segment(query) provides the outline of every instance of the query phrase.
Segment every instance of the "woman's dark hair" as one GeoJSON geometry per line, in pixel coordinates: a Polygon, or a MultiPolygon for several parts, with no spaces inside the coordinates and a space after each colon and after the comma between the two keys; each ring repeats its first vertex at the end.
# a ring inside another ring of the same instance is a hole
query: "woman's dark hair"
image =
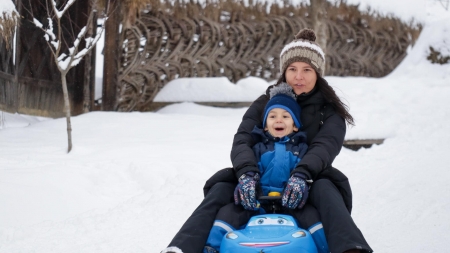
{"type": "MultiPolygon", "coordinates": [[[[354,120],[352,116],[349,112],[348,110],[348,106],[344,103],[341,100],[337,95],[333,88],[329,85],[327,81],[324,79],[316,72],[317,76],[317,79],[315,87],[319,89],[323,95],[326,101],[333,106],[336,111],[337,114],[344,118],[344,119],[347,123],[348,124],[353,126],[355,125],[354,120]]],[[[276,85],[280,84],[282,82],[286,82],[284,72],[279,78],[276,83],[276,85]]]]}

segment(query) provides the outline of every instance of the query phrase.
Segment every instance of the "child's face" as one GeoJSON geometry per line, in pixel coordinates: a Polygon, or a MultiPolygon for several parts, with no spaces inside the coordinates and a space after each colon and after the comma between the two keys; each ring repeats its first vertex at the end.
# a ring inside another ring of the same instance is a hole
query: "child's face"
{"type": "Polygon", "coordinates": [[[283,109],[279,108],[274,108],[269,112],[267,117],[266,120],[266,126],[264,130],[269,132],[272,136],[277,137],[283,137],[290,134],[294,131],[298,131],[298,129],[294,124],[293,118],[289,112],[283,109]]]}

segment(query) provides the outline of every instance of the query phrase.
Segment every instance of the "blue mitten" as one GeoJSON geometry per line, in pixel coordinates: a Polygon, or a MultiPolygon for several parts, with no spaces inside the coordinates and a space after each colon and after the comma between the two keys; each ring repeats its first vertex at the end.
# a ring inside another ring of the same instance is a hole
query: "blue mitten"
{"type": "Polygon", "coordinates": [[[287,183],[283,193],[282,200],[282,206],[290,209],[301,208],[304,206],[307,200],[308,196],[309,189],[306,180],[306,176],[302,173],[296,173],[290,177],[287,183]]]}
{"type": "Polygon", "coordinates": [[[246,210],[258,210],[260,205],[256,198],[256,187],[258,183],[260,178],[258,173],[250,172],[244,174],[239,178],[239,182],[235,189],[234,194],[234,198],[236,206],[240,203],[246,210]]]}

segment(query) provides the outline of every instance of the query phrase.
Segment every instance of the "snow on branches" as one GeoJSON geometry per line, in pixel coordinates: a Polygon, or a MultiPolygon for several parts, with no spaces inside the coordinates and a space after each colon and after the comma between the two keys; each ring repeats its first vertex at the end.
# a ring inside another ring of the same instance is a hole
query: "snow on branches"
{"type": "Polygon", "coordinates": [[[69,8],[76,0],[69,0],[66,4],[61,11],[57,9],[55,0],[52,0],[52,6],[55,13],[58,19],[61,19],[64,14],[69,8]]]}
{"type": "MultiPolygon", "coordinates": [[[[61,41],[62,35],[61,30],[61,20],[64,14],[77,0],[70,0],[63,6],[61,10],[57,9],[56,1],[52,0],[51,3],[52,8],[55,14],[54,20],[48,16],[48,24],[46,28],[40,21],[33,17],[33,21],[34,25],[44,31],[44,38],[50,46],[51,51],[55,58],[56,64],[61,72],[66,72],[78,64],[85,55],[93,48],[100,38],[105,28],[103,21],[101,27],[97,27],[97,32],[95,37],[86,37],[87,31],[86,25],[82,28],[76,37],[73,42],[73,46],[68,48],[66,53],[61,51],[61,41]],[[84,38],[85,44],[83,49],[79,49],[80,43],[84,38]],[[55,35],[54,21],[57,23],[57,30],[55,35]]],[[[88,23],[93,22],[91,14],[89,17],[88,23]]]]}

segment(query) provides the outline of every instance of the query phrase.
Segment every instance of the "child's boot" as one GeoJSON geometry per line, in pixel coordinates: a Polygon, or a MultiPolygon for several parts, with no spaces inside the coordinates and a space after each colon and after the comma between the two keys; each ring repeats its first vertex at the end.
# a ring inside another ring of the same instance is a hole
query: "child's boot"
{"type": "Polygon", "coordinates": [[[218,251],[211,247],[207,246],[205,246],[203,252],[204,253],[219,253],[218,251]]]}

